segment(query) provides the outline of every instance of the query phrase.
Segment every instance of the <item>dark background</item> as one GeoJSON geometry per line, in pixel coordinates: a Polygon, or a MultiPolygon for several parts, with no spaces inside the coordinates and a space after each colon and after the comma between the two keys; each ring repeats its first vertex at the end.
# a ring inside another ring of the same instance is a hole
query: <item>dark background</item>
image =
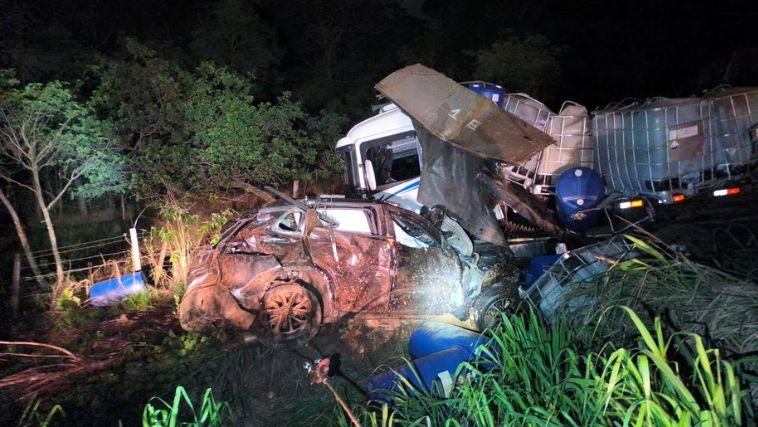
{"type": "MultiPolygon", "coordinates": [[[[1,0],[0,5],[0,68],[15,68],[22,81],[77,80],[86,74],[87,67],[106,57],[119,57],[125,37],[133,37],[187,68],[207,59],[241,72],[253,72],[257,78],[259,99],[269,99],[288,89],[312,111],[324,109],[346,113],[353,118],[366,117],[373,99],[372,85],[388,73],[404,65],[421,62],[460,81],[476,79],[476,51],[490,47],[496,40],[539,34],[560,50],[560,72],[540,95],[553,109],[568,98],[593,108],[627,97],[688,96],[723,83],[754,86],[758,81],[758,1],[675,2],[662,0],[612,1],[586,0],[565,1],[419,0],[293,0],[217,1],[91,0],[25,1],[1,0]]],[[[525,88],[501,81],[510,91],[521,91],[525,88]]],[[[530,61],[523,54],[513,61],[530,61]]]]}

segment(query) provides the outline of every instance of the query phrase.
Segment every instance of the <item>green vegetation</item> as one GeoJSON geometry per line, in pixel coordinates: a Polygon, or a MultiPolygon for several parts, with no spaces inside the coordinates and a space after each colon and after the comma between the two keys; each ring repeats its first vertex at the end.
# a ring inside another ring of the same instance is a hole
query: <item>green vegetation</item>
{"type": "MultiPolygon", "coordinates": [[[[14,190],[26,192],[25,196],[32,200],[46,227],[50,246],[55,263],[55,285],[53,289],[53,299],[57,299],[64,290],[64,271],[51,212],[61,201],[64,196],[74,192],[84,198],[94,198],[110,192],[123,192],[127,186],[123,168],[123,159],[116,149],[105,124],[94,116],[93,112],[77,99],[66,83],[59,82],[20,84],[6,73],[0,76],[0,160],[0,182],[14,190]]],[[[32,254],[23,224],[17,214],[24,198],[15,196],[6,189],[0,187],[0,199],[13,218],[18,238],[36,275],[40,274],[32,254]]]]}
{"type": "Polygon", "coordinates": [[[32,274],[43,286],[55,274],[50,298],[40,299],[46,307],[55,311],[83,300],[81,291],[86,289],[84,266],[71,267],[65,260],[74,256],[60,254],[56,227],[70,198],[77,198],[82,215],[87,215],[87,204],[114,194],[135,198],[151,209],[145,220],[164,220],[156,229],[156,250],[152,257],[156,282],[171,289],[176,297],[181,297],[190,257],[197,246],[217,239],[221,224],[234,212],[219,206],[220,214],[194,210],[199,193],[207,201],[251,191],[260,202],[271,198],[258,188],[265,184],[281,186],[300,179],[305,185],[326,182],[343,167],[331,148],[347,121],[343,116],[327,112],[311,115],[285,91],[265,102],[254,97],[256,79],[251,75],[208,63],[186,68],[132,39],[125,39],[123,51],[88,68],[83,78],[75,81],[21,84],[12,70],[0,70],[0,203],[9,212],[32,274]],[[26,235],[40,221],[47,228],[43,245],[37,235],[26,235]],[[35,257],[33,251],[49,247],[52,260],[35,257]],[[173,265],[168,273],[162,267],[166,260],[173,265]]]}
{"type": "Polygon", "coordinates": [[[599,344],[608,341],[619,343],[629,338],[624,335],[636,335],[636,329],[629,328],[627,317],[619,310],[608,310],[612,306],[622,305],[630,307],[651,327],[655,317],[660,317],[666,328],[672,331],[698,333],[705,341],[707,346],[719,348],[722,355],[734,360],[738,369],[749,368],[754,371],[758,366],[751,355],[758,349],[758,287],[754,282],[736,277],[717,269],[694,262],[681,254],[670,250],[662,243],[651,238],[627,237],[641,255],[614,265],[606,273],[592,281],[575,286],[564,298],[562,310],[576,328],[597,326],[594,338],[599,344]],[[572,308],[567,304],[570,300],[592,301],[572,308]]]}
{"type": "Polygon", "coordinates": [[[18,423],[18,427],[49,427],[53,421],[61,417],[65,417],[65,413],[60,405],[55,405],[45,414],[41,413],[40,408],[41,401],[33,398],[26,406],[18,423]]]}
{"type": "Polygon", "coordinates": [[[363,407],[363,425],[445,425],[460,426],[531,425],[550,426],[573,425],[687,425],[738,426],[755,421],[747,392],[743,389],[733,363],[722,358],[719,349],[707,349],[699,335],[677,333],[666,336],[658,318],[651,332],[633,311],[625,307],[613,308],[629,317],[639,335],[639,343],[616,348],[606,345],[596,350],[587,348],[567,322],[561,321],[551,327],[544,326],[533,313],[525,316],[504,317],[502,325],[493,333],[493,343],[482,351],[478,362],[462,364],[458,370],[458,384],[448,398],[438,392],[424,393],[406,384],[405,391],[394,399],[392,408],[384,407],[377,413],[363,407]]]}
{"type": "Polygon", "coordinates": [[[144,409],[142,420],[143,427],[173,427],[179,425],[189,427],[217,427],[233,425],[233,415],[227,403],[215,401],[211,388],[206,389],[201,402],[199,414],[195,411],[195,406],[183,386],[177,386],[173,400],[170,404],[159,397],[152,397],[144,409]],[[181,411],[185,406],[189,411],[181,411]]]}
{"type": "Polygon", "coordinates": [[[183,295],[192,257],[201,246],[214,244],[218,242],[223,225],[231,218],[239,214],[230,208],[220,212],[213,212],[205,219],[194,213],[171,197],[167,197],[160,207],[159,219],[142,242],[148,262],[151,267],[151,281],[158,290],[168,290],[170,298],[174,299],[177,304],[183,295]],[[164,269],[167,259],[171,266],[171,269],[164,269]]]}
{"type": "Polygon", "coordinates": [[[129,152],[128,157],[137,196],[160,204],[165,193],[215,194],[244,183],[250,185],[270,184],[277,185],[297,179],[306,180],[324,179],[340,169],[330,146],[335,142],[329,126],[332,121],[343,123],[338,116],[324,113],[321,117],[310,117],[288,92],[283,93],[272,102],[260,102],[254,98],[255,79],[205,62],[193,70],[185,70],[157,55],[154,51],[130,39],[125,43],[129,59],[111,61],[95,72],[99,83],[91,99],[92,104],[104,119],[112,123],[123,149],[129,152]]]}

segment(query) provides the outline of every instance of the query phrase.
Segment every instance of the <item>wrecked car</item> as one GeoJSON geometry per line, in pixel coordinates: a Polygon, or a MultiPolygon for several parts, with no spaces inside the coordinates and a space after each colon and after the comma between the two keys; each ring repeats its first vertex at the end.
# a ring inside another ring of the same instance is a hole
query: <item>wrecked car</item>
{"type": "MultiPolygon", "coordinates": [[[[503,248],[487,244],[489,253],[474,252],[472,244],[452,246],[436,226],[422,216],[387,203],[333,198],[313,200],[303,203],[291,199],[274,201],[253,215],[236,221],[223,233],[218,245],[201,251],[194,259],[189,273],[187,289],[180,306],[180,320],[184,329],[201,333],[220,328],[253,332],[266,345],[302,345],[316,335],[321,324],[364,313],[430,315],[451,313],[462,319],[474,318],[479,327],[485,327],[495,313],[510,306],[516,291],[501,283],[497,273],[503,248]]],[[[455,240],[468,239],[465,233],[455,240]]]]}

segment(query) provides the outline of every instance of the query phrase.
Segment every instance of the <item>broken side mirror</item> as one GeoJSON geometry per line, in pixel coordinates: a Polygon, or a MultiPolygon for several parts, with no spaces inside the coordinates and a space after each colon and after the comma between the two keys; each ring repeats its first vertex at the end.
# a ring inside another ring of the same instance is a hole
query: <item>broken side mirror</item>
{"type": "Polygon", "coordinates": [[[372,161],[368,159],[364,161],[364,169],[366,185],[369,191],[372,192],[376,190],[377,186],[375,174],[372,161]]]}

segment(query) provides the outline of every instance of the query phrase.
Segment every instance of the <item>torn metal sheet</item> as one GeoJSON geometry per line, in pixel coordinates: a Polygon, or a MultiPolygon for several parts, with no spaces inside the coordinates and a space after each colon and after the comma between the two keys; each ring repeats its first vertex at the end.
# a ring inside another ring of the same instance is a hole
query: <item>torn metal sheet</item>
{"type": "Polygon", "coordinates": [[[471,91],[436,71],[417,63],[394,72],[386,77],[375,86],[377,90],[395,103],[400,109],[439,139],[465,151],[486,159],[494,159],[509,163],[518,164],[525,161],[555,141],[546,134],[537,130],[524,121],[500,108],[488,99],[471,91]]]}
{"type": "Polygon", "coordinates": [[[578,241],[582,240],[580,236],[562,227],[554,218],[553,212],[549,209],[544,201],[521,189],[515,186],[511,183],[499,177],[494,177],[490,174],[484,171],[476,177],[476,181],[483,191],[495,198],[503,202],[525,219],[529,221],[554,236],[565,241],[578,241]]]}
{"type": "Polygon", "coordinates": [[[425,129],[417,126],[417,135],[422,148],[422,165],[420,185],[417,200],[428,207],[442,206],[447,213],[457,218],[465,229],[479,239],[502,246],[506,246],[506,238],[492,211],[483,201],[475,179],[484,166],[485,161],[468,153],[445,144],[425,129]]]}

